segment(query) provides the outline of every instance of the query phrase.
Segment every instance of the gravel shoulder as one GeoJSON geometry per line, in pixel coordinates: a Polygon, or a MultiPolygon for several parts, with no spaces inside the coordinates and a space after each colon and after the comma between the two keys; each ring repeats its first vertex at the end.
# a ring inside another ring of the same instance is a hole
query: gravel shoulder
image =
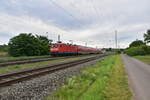
{"type": "Polygon", "coordinates": [[[126,55],[122,55],[122,57],[124,61],[125,67],[129,77],[129,81],[131,88],[132,89],[134,98],[132,99],[137,100],[150,100],[150,83],[149,85],[150,81],[150,65],[148,65],[134,58],[130,57],[126,55]]]}
{"type": "Polygon", "coordinates": [[[0,88],[0,100],[42,100],[44,99],[51,94],[58,88],[64,84],[66,80],[66,79],[78,74],[81,71],[86,67],[90,66],[96,63],[97,60],[93,61],[83,64],[73,67],[69,68],[59,71],[56,72],[51,74],[51,73],[44,76],[39,77],[28,81],[21,82],[17,84],[14,84],[14,85],[2,88],[0,88]]]}

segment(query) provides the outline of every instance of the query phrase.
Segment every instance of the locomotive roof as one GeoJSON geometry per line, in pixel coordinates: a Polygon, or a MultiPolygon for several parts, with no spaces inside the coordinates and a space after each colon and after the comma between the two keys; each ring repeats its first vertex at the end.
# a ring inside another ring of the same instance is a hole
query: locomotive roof
{"type": "MultiPolygon", "coordinates": [[[[68,45],[77,46],[84,47],[92,49],[96,49],[97,48],[89,47],[88,47],[80,45],[72,44],[74,45],[67,43],[51,43],[54,45],[68,45]]],[[[100,50],[100,49],[99,48],[99,50],[100,50]]]]}

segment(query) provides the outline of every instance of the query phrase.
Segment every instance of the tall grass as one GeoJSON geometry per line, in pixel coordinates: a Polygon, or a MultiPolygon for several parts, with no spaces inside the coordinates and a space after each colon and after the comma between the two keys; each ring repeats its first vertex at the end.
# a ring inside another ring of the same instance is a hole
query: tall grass
{"type": "Polygon", "coordinates": [[[129,91],[128,82],[128,78],[125,72],[125,70],[123,66],[123,62],[120,57],[121,56],[117,57],[116,61],[114,65],[114,67],[110,73],[109,72],[110,76],[110,77],[108,81],[107,82],[106,88],[107,87],[104,91],[105,96],[105,100],[131,100],[132,96],[130,89],[129,91]]]}

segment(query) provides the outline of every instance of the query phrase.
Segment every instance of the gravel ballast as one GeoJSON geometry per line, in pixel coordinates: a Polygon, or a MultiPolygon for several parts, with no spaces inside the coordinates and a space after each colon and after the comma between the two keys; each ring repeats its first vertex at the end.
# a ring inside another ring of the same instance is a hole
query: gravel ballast
{"type": "Polygon", "coordinates": [[[83,68],[90,66],[96,63],[97,60],[93,61],[91,61],[87,63],[79,65],[73,67],[58,71],[54,73],[47,74],[47,75],[36,78],[26,81],[15,84],[11,86],[0,88],[0,100],[43,100],[48,96],[50,95],[57,89],[65,83],[66,79],[78,74],[79,72],[83,70],[83,68]]]}

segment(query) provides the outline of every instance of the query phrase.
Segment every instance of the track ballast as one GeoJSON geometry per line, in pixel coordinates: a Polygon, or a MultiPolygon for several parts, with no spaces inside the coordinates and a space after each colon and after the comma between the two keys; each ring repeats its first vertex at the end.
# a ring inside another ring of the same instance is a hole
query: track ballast
{"type": "Polygon", "coordinates": [[[0,77],[0,87],[5,86],[6,86],[16,83],[23,81],[28,80],[35,77],[43,75],[48,73],[52,73],[56,71],[64,69],[69,67],[73,67],[73,66],[81,64],[94,60],[104,57],[104,55],[102,56],[98,56],[87,58],[83,58],[85,59],[78,60],[67,62],[56,64],[43,67],[44,66],[40,67],[34,68],[23,70],[24,71],[13,72],[5,74],[1,74],[0,77]]]}

